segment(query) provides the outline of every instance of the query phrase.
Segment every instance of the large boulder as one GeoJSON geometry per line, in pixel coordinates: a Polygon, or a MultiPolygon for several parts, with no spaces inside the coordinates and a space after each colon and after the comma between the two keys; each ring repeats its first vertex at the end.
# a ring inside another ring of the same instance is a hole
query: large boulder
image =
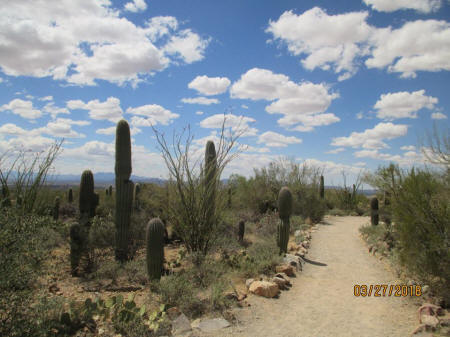
{"type": "Polygon", "coordinates": [[[271,298],[275,297],[278,293],[279,292],[279,288],[277,284],[272,282],[264,281],[254,281],[250,286],[249,291],[254,294],[260,296],[271,298]]]}

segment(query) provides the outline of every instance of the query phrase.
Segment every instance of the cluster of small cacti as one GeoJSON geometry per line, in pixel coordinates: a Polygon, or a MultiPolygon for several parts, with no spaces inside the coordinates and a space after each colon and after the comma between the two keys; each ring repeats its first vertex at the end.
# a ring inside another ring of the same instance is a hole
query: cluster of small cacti
{"type": "Polygon", "coordinates": [[[131,141],[129,124],[124,120],[120,120],[117,125],[116,131],[115,156],[115,173],[116,195],[116,210],[115,214],[116,234],[116,239],[115,256],[117,261],[124,262],[129,258],[130,228],[130,223],[134,189],[134,183],[129,179],[132,171],[131,152],[131,141]]]}
{"type": "Polygon", "coordinates": [[[374,196],[371,200],[370,204],[371,210],[371,224],[375,226],[378,225],[379,219],[379,210],[378,199],[375,197],[374,196]]]}
{"type": "Polygon", "coordinates": [[[289,238],[290,224],[290,217],[292,213],[293,204],[292,193],[288,187],[283,187],[280,191],[278,197],[278,204],[279,216],[281,220],[280,224],[277,227],[277,243],[280,250],[280,254],[287,253],[288,242],[289,238]]]}

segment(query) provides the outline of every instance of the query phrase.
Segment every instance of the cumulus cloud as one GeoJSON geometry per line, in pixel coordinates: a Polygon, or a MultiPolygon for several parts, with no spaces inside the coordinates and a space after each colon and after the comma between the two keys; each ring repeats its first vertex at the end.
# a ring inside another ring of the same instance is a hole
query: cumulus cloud
{"type": "Polygon", "coordinates": [[[6,104],[0,106],[0,112],[5,111],[10,111],[14,114],[21,116],[22,118],[29,119],[36,119],[42,116],[42,112],[39,110],[33,108],[33,104],[31,101],[27,101],[20,99],[15,99],[6,104]]]}
{"type": "Polygon", "coordinates": [[[28,131],[12,123],[7,123],[0,126],[0,135],[7,135],[9,136],[14,135],[12,136],[22,135],[26,134],[28,131]]]}
{"type": "Polygon", "coordinates": [[[398,0],[394,1],[390,0],[362,0],[365,4],[375,10],[385,12],[390,12],[407,9],[412,9],[422,13],[428,13],[436,11],[441,7],[442,0],[398,0]]]}
{"type": "Polygon", "coordinates": [[[303,131],[312,131],[315,127],[323,125],[328,125],[339,121],[340,119],[332,113],[324,113],[328,108],[332,101],[340,96],[336,93],[330,93],[328,87],[324,84],[314,84],[310,82],[306,82],[296,83],[290,80],[288,76],[281,74],[276,74],[267,69],[253,68],[242,75],[240,79],[233,84],[230,90],[230,94],[232,98],[273,101],[264,109],[271,114],[281,114],[285,116],[278,120],[278,124],[290,130],[303,131]]]}
{"type": "Polygon", "coordinates": [[[42,101],[53,101],[53,96],[49,95],[49,96],[40,97],[39,100],[42,101]]]}
{"type": "Polygon", "coordinates": [[[296,56],[307,55],[301,62],[306,69],[312,70],[316,68],[327,70],[331,68],[337,73],[341,74],[341,81],[350,77],[357,71],[356,58],[367,54],[367,41],[372,29],[366,22],[368,15],[367,11],[333,15],[329,15],[319,7],[315,7],[299,15],[287,10],[275,21],[269,21],[269,26],[265,31],[272,34],[275,40],[279,40],[287,45],[289,52],[296,56]]]}
{"type": "Polygon", "coordinates": [[[124,8],[126,11],[135,12],[133,13],[144,11],[147,9],[147,5],[145,1],[143,0],[134,0],[131,2],[129,2],[125,4],[124,8]]]}
{"type": "Polygon", "coordinates": [[[108,120],[115,123],[119,121],[122,117],[123,112],[120,106],[120,100],[115,97],[110,97],[105,101],[101,103],[98,99],[92,100],[86,103],[80,100],[69,100],[67,103],[67,108],[71,110],[81,109],[82,110],[88,110],[90,118],[97,120],[108,120]]]}
{"type": "MultiPolygon", "coordinates": [[[[178,55],[188,64],[201,59],[209,41],[188,29],[178,31],[178,24],[175,18],[148,20],[142,25],[137,25],[126,18],[120,16],[120,11],[112,7],[112,3],[107,0],[92,0],[80,1],[64,0],[53,2],[50,6],[46,1],[38,0],[31,3],[27,1],[14,1],[0,9],[0,49],[0,68],[6,75],[17,76],[51,77],[56,80],[64,80],[70,83],[81,85],[95,85],[99,79],[122,85],[126,83],[136,85],[155,72],[165,69],[173,61],[169,55],[178,55]]],[[[143,10],[147,4],[142,0],[135,0],[124,5],[129,10],[143,10]]]]}
{"type": "Polygon", "coordinates": [[[195,104],[206,105],[217,104],[221,102],[218,99],[214,98],[198,97],[194,97],[196,98],[183,98],[180,100],[184,103],[191,104],[195,104]]]}
{"type": "Polygon", "coordinates": [[[396,155],[385,153],[381,153],[376,148],[372,150],[363,150],[354,152],[355,157],[360,158],[369,158],[373,159],[380,160],[397,163],[402,166],[408,166],[420,164],[423,164],[427,161],[423,154],[415,151],[409,151],[405,152],[401,155],[396,154],[396,155]]]}
{"type": "Polygon", "coordinates": [[[337,148],[326,152],[328,154],[335,154],[345,151],[345,148],[339,147],[341,148],[337,148]]]}
{"type": "Polygon", "coordinates": [[[231,82],[228,78],[224,77],[209,77],[204,75],[202,76],[198,76],[188,84],[189,88],[197,90],[201,94],[209,96],[212,95],[217,95],[222,93],[226,91],[231,82]]]}
{"type": "Polygon", "coordinates": [[[202,115],[205,113],[202,111],[196,111],[196,115],[202,115]]]}
{"type": "Polygon", "coordinates": [[[438,99],[434,97],[425,95],[425,89],[413,92],[401,92],[382,94],[374,106],[378,118],[383,119],[390,120],[402,118],[417,118],[417,112],[420,110],[425,108],[431,110],[438,103],[438,99]]]}
{"type": "Polygon", "coordinates": [[[54,102],[49,102],[43,107],[43,111],[46,113],[50,114],[53,119],[56,118],[57,115],[62,114],[70,114],[70,111],[66,108],[59,107],[55,106],[54,102]]]}
{"type": "Polygon", "coordinates": [[[447,116],[444,114],[440,112],[435,112],[431,114],[431,118],[434,119],[447,119],[447,116]]]}
{"type": "Polygon", "coordinates": [[[409,146],[403,146],[399,149],[406,151],[415,151],[416,147],[411,145],[409,146]]]}
{"type": "Polygon", "coordinates": [[[288,137],[278,133],[270,131],[269,131],[262,134],[258,137],[258,139],[257,143],[261,144],[261,143],[269,147],[285,147],[291,144],[298,144],[302,142],[302,140],[296,137],[292,136],[288,137]]]}
{"type": "Polygon", "coordinates": [[[49,122],[45,127],[39,128],[40,132],[54,137],[75,138],[84,138],[85,135],[77,132],[72,129],[72,125],[86,125],[90,122],[82,121],[76,121],[69,119],[59,118],[54,121],[49,122]]]}
{"type": "Polygon", "coordinates": [[[445,21],[429,20],[418,20],[411,22],[407,22],[401,27],[397,29],[393,29],[390,27],[376,30],[371,38],[370,42],[373,47],[370,58],[365,61],[367,68],[386,68],[390,72],[400,73],[402,77],[416,77],[416,71],[431,71],[450,70],[450,23],[445,21]]]}
{"type": "Polygon", "coordinates": [[[142,117],[132,119],[133,125],[138,126],[148,126],[152,125],[154,126],[158,124],[167,125],[171,123],[175,119],[179,117],[179,114],[174,113],[166,109],[159,105],[155,104],[148,104],[150,105],[145,105],[134,108],[129,108],[125,111],[129,114],[137,115],[142,117]]]}
{"type": "Polygon", "coordinates": [[[406,135],[408,126],[406,125],[387,123],[379,123],[374,128],[366,130],[362,132],[352,132],[350,136],[346,137],[337,137],[333,138],[331,145],[341,147],[348,147],[357,148],[361,147],[365,149],[377,150],[383,148],[388,148],[388,145],[383,141],[400,137],[406,135]]]}
{"type": "Polygon", "coordinates": [[[243,116],[239,116],[231,114],[223,115],[225,114],[215,114],[205,119],[200,122],[200,126],[204,128],[221,129],[225,118],[225,128],[231,128],[232,131],[236,133],[242,133],[242,137],[249,136],[253,136],[257,134],[258,130],[249,126],[249,123],[253,123],[257,121],[252,118],[243,116]]]}
{"type": "Polygon", "coordinates": [[[46,151],[54,143],[54,139],[49,138],[41,136],[36,132],[30,132],[29,134],[27,130],[27,133],[18,135],[18,137],[14,137],[7,140],[0,140],[0,151],[5,152],[6,150],[11,151],[18,151],[35,152],[39,152],[46,151]]]}
{"type": "MultiPolygon", "coordinates": [[[[311,70],[318,68],[325,70],[332,70],[339,75],[338,80],[341,81],[350,78],[358,69],[360,61],[365,59],[364,63],[369,68],[387,68],[388,72],[400,73],[400,77],[415,77],[417,71],[433,71],[450,70],[450,23],[442,20],[419,20],[405,22],[400,28],[370,26],[367,22],[368,12],[351,12],[343,14],[329,15],[321,8],[315,7],[298,15],[290,11],[286,11],[275,21],[270,21],[266,32],[271,33],[275,41],[280,41],[287,45],[288,51],[295,56],[306,55],[301,61],[304,68],[311,70]]],[[[403,8],[409,6],[418,10],[433,10],[437,8],[441,1],[429,0],[402,0],[398,1],[382,0],[364,0],[379,8],[403,8]]]]}

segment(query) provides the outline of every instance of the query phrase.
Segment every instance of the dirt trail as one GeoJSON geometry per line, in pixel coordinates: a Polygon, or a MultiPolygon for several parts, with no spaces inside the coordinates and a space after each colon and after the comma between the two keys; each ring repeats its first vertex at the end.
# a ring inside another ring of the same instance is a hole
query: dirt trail
{"type": "Polygon", "coordinates": [[[303,266],[303,272],[297,274],[297,278],[293,278],[293,287],[288,291],[283,291],[278,299],[267,299],[255,296],[249,298],[250,308],[236,309],[235,314],[240,323],[213,335],[216,336],[253,336],[262,337],[266,336],[305,337],[347,336],[372,337],[408,337],[417,324],[417,307],[414,303],[419,302],[419,298],[383,297],[354,297],[353,286],[357,284],[397,284],[398,280],[386,263],[369,254],[363,241],[359,236],[358,228],[369,221],[367,217],[329,217],[325,220],[330,224],[320,224],[316,233],[312,234],[311,248],[307,256],[308,259],[326,264],[326,266],[320,266],[307,263],[303,266]]]}

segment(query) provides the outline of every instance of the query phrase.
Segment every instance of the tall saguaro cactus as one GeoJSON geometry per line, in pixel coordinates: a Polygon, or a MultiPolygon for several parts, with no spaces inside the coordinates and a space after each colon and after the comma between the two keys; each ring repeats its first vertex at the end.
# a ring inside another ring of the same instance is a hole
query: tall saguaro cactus
{"type": "Polygon", "coordinates": [[[158,218],[154,218],[149,221],[146,230],[146,257],[147,269],[148,275],[151,280],[160,279],[163,268],[164,256],[164,236],[165,228],[163,222],[158,218]]]}
{"type": "Polygon", "coordinates": [[[370,204],[371,208],[371,224],[375,226],[378,225],[379,219],[379,210],[378,199],[375,197],[374,196],[371,200],[370,204]]]}
{"type": "Polygon", "coordinates": [[[292,213],[293,202],[291,190],[287,187],[283,187],[280,191],[278,197],[278,204],[279,216],[281,221],[277,228],[277,243],[280,249],[280,255],[283,253],[287,253],[287,249],[289,237],[290,225],[290,217],[292,213]]]}
{"type": "Polygon", "coordinates": [[[73,191],[71,187],[68,192],[68,202],[71,203],[73,202],[73,191]]]}
{"type": "Polygon", "coordinates": [[[131,153],[131,143],[129,123],[125,120],[120,120],[117,125],[116,131],[115,156],[115,174],[116,196],[116,211],[115,215],[116,233],[116,245],[115,254],[116,260],[123,262],[129,259],[128,252],[130,237],[130,221],[132,208],[134,185],[130,178],[132,170],[131,153]]]}
{"type": "Polygon", "coordinates": [[[80,183],[79,196],[79,208],[80,214],[82,218],[84,217],[88,219],[95,216],[95,210],[99,203],[99,198],[98,194],[94,192],[94,177],[92,171],[86,169],[82,174],[80,183]]]}
{"type": "Polygon", "coordinates": [[[320,198],[323,199],[324,199],[324,178],[322,174],[320,177],[320,183],[319,190],[320,198]]]}
{"type": "Polygon", "coordinates": [[[206,145],[205,154],[205,170],[204,172],[206,200],[206,208],[207,220],[212,226],[215,210],[216,185],[217,165],[217,161],[215,147],[214,143],[212,141],[208,141],[206,145]]]}

